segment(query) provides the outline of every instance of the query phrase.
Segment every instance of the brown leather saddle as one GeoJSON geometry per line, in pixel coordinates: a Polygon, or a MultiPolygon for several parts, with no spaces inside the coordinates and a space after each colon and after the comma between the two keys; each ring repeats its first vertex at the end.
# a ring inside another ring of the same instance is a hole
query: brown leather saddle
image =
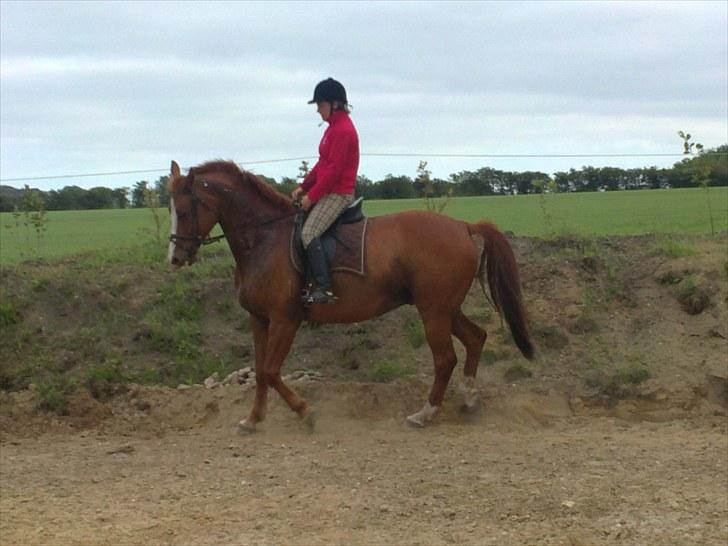
{"type": "MultiPolygon", "coordinates": [[[[351,204],[322,236],[321,240],[331,272],[343,271],[366,277],[365,266],[365,245],[368,219],[364,215],[362,209],[363,198],[360,197],[351,204]]],[[[306,273],[305,262],[305,252],[301,240],[301,231],[308,213],[303,211],[299,211],[296,216],[290,240],[290,259],[296,271],[303,275],[306,273]]]]}

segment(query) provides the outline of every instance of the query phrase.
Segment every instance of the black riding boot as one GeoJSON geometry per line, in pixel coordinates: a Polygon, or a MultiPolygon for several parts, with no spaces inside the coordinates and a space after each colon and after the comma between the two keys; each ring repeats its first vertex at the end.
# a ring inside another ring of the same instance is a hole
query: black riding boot
{"type": "Polygon", "coordinates": [[[331,290],[329,270],[322,243],[318,237],[313,239],[306,250],[307,265],[311,272],[316,285],[313,291],[303,297],[303,301],[307,304],[320,303],[332,303],[337,300],[331,290]]]}

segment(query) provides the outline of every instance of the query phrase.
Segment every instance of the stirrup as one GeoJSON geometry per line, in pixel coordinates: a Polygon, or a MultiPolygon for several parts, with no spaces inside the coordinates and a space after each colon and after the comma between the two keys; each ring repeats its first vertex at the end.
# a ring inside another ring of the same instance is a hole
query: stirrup
{"type": "Polygon", "coordinates": [[[317,287],[317,288],[302,297],[303,303],[307,305],[323,303],[327,303],[330,304],[335,303],[338,299],[331,290],[317,287]]]}

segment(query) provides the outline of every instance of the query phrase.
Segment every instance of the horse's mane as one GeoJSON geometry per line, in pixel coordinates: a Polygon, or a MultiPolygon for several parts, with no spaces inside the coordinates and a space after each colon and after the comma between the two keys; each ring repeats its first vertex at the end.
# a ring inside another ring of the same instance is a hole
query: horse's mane
{"type": "Polygon", "coordinates": [[[190,168],[188,176],[192,177],[213,172],[221,172],[226,175],[237,184],[246,187],[253,189],[261,198],[278,208],[284,210],[289,210],[292,206],[291,200],[260,180],[252,173],[240,169],[236,163],[232,161],[215,160],[190,168]]]}

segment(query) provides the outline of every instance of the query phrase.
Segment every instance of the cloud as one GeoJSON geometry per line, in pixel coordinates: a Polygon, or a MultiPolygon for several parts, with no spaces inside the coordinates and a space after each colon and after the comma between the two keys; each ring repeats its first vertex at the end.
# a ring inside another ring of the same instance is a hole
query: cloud
{"type": "MultiPolygon", "coordinates": [[[[0,165],[2,178],[82,172],[166,168],[172,158],[189,165],[216,157],[251,160],[315,155],[322,128],[308,100],[314,84],[326,76],[337,77],[347,85],[364,152],[477,153],[619,153],[680,151],[677,129],[688,130],[709,147],[728,142],[728,44],[726,38],[728,6],[715,2],[389,2],[385,3],[213,2],[4,2],[0,4],[0,165]]],[[[360,172],[376,179],[389,172],[413,174],[419,159],[363,158],[360,172]]],[[[503,160],[487,161],[496,168],[555,170],[579,166],[564,160],[503,160]]],[[[455,171],[483,166],[485,160],[432,159],[433,174],[444,177],[455,171]]],[[[296,174],[297,162],[259,165],[257,171],[277,177],[296,174]]],[[[131,185],[135,178],[47,182],[43,185],[131,185]]],[[[649,160],[629,159],[623,162],[636,166],[649,160]]]]}

